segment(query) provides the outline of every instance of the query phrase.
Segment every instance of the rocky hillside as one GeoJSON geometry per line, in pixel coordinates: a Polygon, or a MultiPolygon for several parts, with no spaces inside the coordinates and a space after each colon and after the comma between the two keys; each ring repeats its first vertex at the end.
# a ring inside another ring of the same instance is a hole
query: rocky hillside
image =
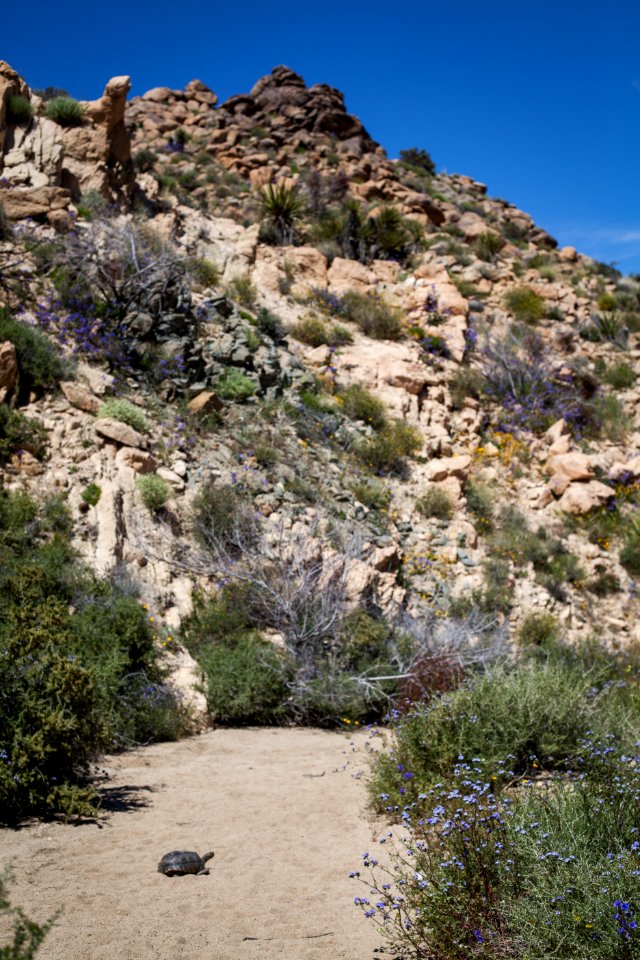
{"type": "MultiPolygon", "coordinates": [[[[0,300],[1,467],[3,488],[59,493],[73,512],[77,548],[98,572],[134,581],[160,629],[179,684],[191,685],[192,660],[172,637],[200,594],[281,576],[297,590],[278,589],[267,614],[254,606],[247,624],[300,660],[304,643],[333,648],[336,620],[362,613],[377,623],[404,624],[416,643],[390,661],[406,673],[437,636],[445,644],[476,644],[483,631],[505,628],[523,643],[556,622],[566,637],[626,647],[640,640],[634,612],[640,562],[638,332],[640,328],[640,282],[558,243],[526,214],[466,176],[438,174],[425,150],[410,147],[393,161],[346,109],[341,92],[278,66],[249,92],[223,102],[197,79],[181,91],[160,87],[128,102],[129,78],[112,78],[97,101],[78,103],[60,91],[34,91],[6,64],[0,64],[0,300]],[[34,371],[23,329],[43,331],[57,347],[62,367],[49,377],[34,371]],[[300,629],[300,594],[319,598],[315,634],[300,629]],[[260,530],[260,548],[243,525],[250,513],[260,530]]],[[[306,684],[324,675],[303,658],[306,684]]]]}

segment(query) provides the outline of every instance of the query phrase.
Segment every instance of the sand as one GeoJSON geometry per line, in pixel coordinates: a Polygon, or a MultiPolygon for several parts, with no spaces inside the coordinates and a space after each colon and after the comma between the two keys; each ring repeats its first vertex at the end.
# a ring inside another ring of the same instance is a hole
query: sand
{"type": "Polygon", "coordinates": [[[62,912],[38,953],[39,960],[241,960],[283,958],[294,960],[371,960],[373,948],[381,943],[374,927],[352,903],[365,890],[347,874],[358,867],[360,856],[385,829],[366,813],[364,736],[304,729],[216,730],[178,743],[155,745],[110,758],[103,764],[110,777],[105,783],[105,811],[97,824],[34,823],[17,830],[0,830],[0,866],[12,866],[11,901],[39,922],[61,907],[62,912]],[[209,876],[168,879],[155,870],[162,855],[172,849],[214,850],[209,876]]]}

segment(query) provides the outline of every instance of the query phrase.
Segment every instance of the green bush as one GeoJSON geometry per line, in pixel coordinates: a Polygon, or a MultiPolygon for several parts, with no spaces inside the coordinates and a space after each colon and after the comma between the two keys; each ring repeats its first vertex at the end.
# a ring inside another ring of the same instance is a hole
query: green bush
{"type": "Polygon", "coordinates": [[[544,299],[528,287],[515,287],[506,292],[504,299],[505,306],[517,321],[529,324],[535,324],[544,317],[546,308],[544,299]]]}
{"type": "Polygon", "coordinates": [[[149,474],[137,478],[136,485],[144,505],[152,512],[157,512],[171,497],[173,493],[173,488],[167,481],[154,474],[149,474]]]}
{"type": "Polygon", "coordinates": [[[350,292],[342,296],[340,310],[345,319],[358,325],[364,334],[375,339],[399,340],[403,335],[402,316],[398,309],[389,305],[377,295],[365,295],[354,292],[350,292]]]}
{"type": "Polygon", "coordinates": [[[487,485],[476,481],[469,481],[465,487],[465,495],[469,512],[474,516],[477,522],[480,532],[490,532],[493,528],[493,523],[495,508],[495,502],[493,493],[487,485]]]}
{"type": "Polygon", "coordinates": [[[402,473],[405,468],[405,459],[415,454],[423,446],[423,438],[417,429],[399,420],[389,423],[372,438],[362,441],[357,445],[356,452],[371,471],[385,474],[402,473]]]}
{"type": "Polygon", "coordinates": [[[436,166],[429,154],[424,149],[414,147],[399,151],[400,161],[403,165],[416,170],[429,176],[436,174],[436,166]]]}
{"type": "Polygon", "coordinates": [[[479,259],[488,262],[492,262],[503,246],[504,242],[500,236],[493,232],[487,231],[477,237],[474,243],[475,252],[479,259]]]}
{"type": "Polygon", "coordinates": [[[429,488],[423,496],[417,501],[416,505],[417,511],[427,518],[434,518],[444,520],[450,520],[454,512],[454,506],[450,496],[445,490],[436,486],[429,488]]]}
{"type": "Polygon", "coordinates": [[[7,310],[0,309],[0,340],[7,340],[12,342],[16,350],[20,368],[20,396],[27,396],[33,390],[40,391],[54,389],[68,372],[66,363],[53,342],[41,331],[21,321],[14,319],[7,310]]]}
{"type": "Polygon", "coordinates": [[[353,384],[338,393],[338,399],[345,414],[350,418],[362,421],[369,425],[375,430],[379,431],[387,425],[386,409],[384,403],[364,388],[357,384],[353,384]]]}
{"type": "Polygon", "coordinates": [[[101,750],[117,748],[127,743],[178,735],[184,729],[185,713],[164,687],[147,618],[139,604],[109,584],[97,580],[76,562],[69,542],[71,527],[68,513],[58,501],[45,503],[40,511],[26,495],[0,493],[0,543],[3,559],[0,576],[0,820],[11,821],[26,816],[62,812],[71,817],[91,813],[95,796],[88,779],[91,763],[101,750]],[[145,698],[150,689],[162,694],[163,705],[157,726],[145,698]]]}
{"type": "Polygon", "coordinates": [[[86,486],[81,495],[83,502],[90,506],[96,506],[100,499],[101,495],[101,487],[95,483],[91,483],[86,486]]]}
{"type": "Polygon", "coordinates": [[[48,101],[46,107],[46,117],[62,126],[76,126],[83,122],[84,108],[78,101],[73,98],[64,96],[58,96],[48,101]]]}
{"type": "Polygon", "coordinates": [[[304,208],[296,186],[290,186],[282,184],[270,184],[262,188],[259,195],[263,216],[273,229],[276,242],[288,245],[293,243],[296,238],[296,223],[302,216],[304,208]]]}
{"type": "Polygon", "coordinates": [[[257,312],[255,322],[255,326],[259,332],[278,342],[282,340],[286,335],[286,329],[280,317],[276,314],[266,308],[262,307],[257,312]]]}
{"type": "Polygon", "coordinates": [[[350,332],[340,324],[329,324],[320,318],[308,314],[292,327],[291,332],[294,337],[309,346],[316,347],[326,344],[334,346],[338,346],[351,343],[353,339],[350,332]]]}
{"type": "Polygon", "coordinates": [[[532,613],[523,618],[517,634],[518,643],[525,648],[538,648],[545,650],[559,641],[559,625],[557,619],[550,613],[532,613]]]}
{"type": "Polygon", "coordinates": [[[631,388],[635,383],[637,378],[636,374],[628,364],[622,363],[607,367],[602,374],[602,378],[603,382],[619,390],[631,388]]]}
{"type": "Polygon", "coordinates": [[[239,274],[232,278],[228,285],[228,293],[231,298],[236,300],[242,305],[251,308],[256,302],[258,295],[258,290],[251,280],[248,272],[243,274],[239,274]]]}
{"type": "Polygon", "coordinates": [[[110,418],[126,424],[141,433],[149,433],[149,423],[141,409],[125,399],[109,399],[102,404],[97,414],[98,418],[110,418]]]}
{"type": "Polygon", "coordinates": [[[9,123],[18,124],[25,124],[29,123],[33,116],[33,107],[31,102],[27,97],[19,95],[13,95],[8,98],[7,109],[7,119],[9,123]]]}
{"type": "Polygon", "coordinates": [[[133,156],[133,160],[135,168],[138,172],[150,172],[156,164],[158,157],[155,152],[147,148],[143,148],[133,156]]]}
{"type": "Polygon", "coordinates": [[[220,281],[220,270],[214,263],[204,258],[190,258],[187,263],[188,268],[194,280],[201,286],[207,288],[211,287],[213,288],[217,287],[220,281]]]}
{"type": "Polygon", "coordinates": [[[358,481],[352,485],[352,492],[358,501],[371,509],[378,510],[384,509],[389,505],[391,498],[391,494],[387,487],[380,481],[371,478],[358,481]]]}
{"type": "Polygon", "coordinates": [[[257,389],[256,383],[245,375],[239,370],[235,368],[228,368],[217,380],[215,384],[215,390],[220,399],[232,402],[238,402],[247,399],[255,394],[257,389]]]}
{"type": "Polygon", "coordinates": [[[13,409],[4,404],[0,404],[0,461],[5,461],[13,455],[25,450],[41,460],[44,455],[46,446],[47,433],[44,427],[40,422],[27,417],[18,410],[13,409]]]}
{"type": "Polygon", "coordinates": [[[206,682],[205,689],[208,709],[214,723],[227,724],[273,724],[283,721],[285,714],[287,667],[286,658],[271,644],[263,639],[258,633],[245,633],[232,638],[215,639],[200,653],[199,664],[206,682]]]}
{"type": "Polygon", "coordinates": [[[456,371],[449,384],[449,388],[452,404],[455,409],[460,409],[464,404],[464,400],[468,397],[479,399],[484,391],[485,379],[481,371],[476,369],[464,366],[459,366],[456,371]]]}
{"type": "Polygon", "coordinates": [[[219,485],[213,481],[207,481],[199,490],[194,500],[191,521],[193,532],[200,545],[206,548],[220,547],[233,554],[242,552],[244,547],[253,546],[259,542],[260,536],[259,522],[249,500],[232,485],[219,485]]]}

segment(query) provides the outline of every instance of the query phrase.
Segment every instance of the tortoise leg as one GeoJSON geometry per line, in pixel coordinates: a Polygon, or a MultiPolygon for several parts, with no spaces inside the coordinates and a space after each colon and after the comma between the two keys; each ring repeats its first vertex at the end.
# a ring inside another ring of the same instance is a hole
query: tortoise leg
{"type": "Polygon", "coordinates": [[[200,876],[205,875],[209,875],[210,872],[208,868],[204,868],[204,869],[200,871],[195,875],[200,876]]]}

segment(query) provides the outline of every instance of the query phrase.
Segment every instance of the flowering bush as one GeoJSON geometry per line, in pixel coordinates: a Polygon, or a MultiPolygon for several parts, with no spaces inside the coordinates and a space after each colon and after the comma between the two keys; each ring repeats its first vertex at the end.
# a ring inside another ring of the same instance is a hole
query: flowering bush
{"type": "Polygon", "coordinates": [[[519,668],[520,695],[509,702],[518,719],[495,713],[506,678],[502,671],[461,693],[440,697],[434,705],[401,719],[396,729],[398,750],[374,760],[386,768],[385,789],[378,799],[402,824],[382,837],[380,853],[364,852],[361,867],[350,874],[367,888],[354,902],[403,956],[439,960],[510,957],[538,960],[552,956],[572,960],[640,957],[637,919],[640,908],[640,757],[633,729],[637,728],[639,704],[635,686],[584,676],[584,665],[576,663],[554,691],[544,670],[519,668]],[[431,711],[448,723],[447,752],[439,750],[442,728],[422,719],[431,711]],[[544,704],[551,695],[563,706],[544,704]],[[610,722],[618,733],[603,733],[610,722]]]}

